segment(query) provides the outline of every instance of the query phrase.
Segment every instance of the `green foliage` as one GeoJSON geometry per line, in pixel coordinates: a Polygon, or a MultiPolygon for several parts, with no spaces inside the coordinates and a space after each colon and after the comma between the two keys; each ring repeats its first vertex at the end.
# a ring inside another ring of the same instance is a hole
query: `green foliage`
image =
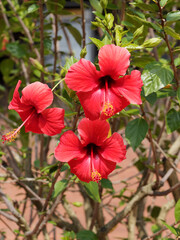
{"type": "Polygon", "coordinates": [[[98,184],[96,182],[92,182],[92,181],[88,183],[84,182],[82,182],[82,184],[84,187],[86,191],[90,198],[91,198],[95,201],[97,202],[101,202],[101,199],[100,198],[98,184]]]}
{"type": "Polygon", "coordinates": [[[96,233],[95,235],[92,231],[85,230],[83,230],[77,233],[77,240],[85,240],[83,239],[90,240],[98,240],[97,235],[96,237],[96,233]]]}
{"type": "Polygon", "coordinates": [[[56,198],[61,192],[65,190],[68,184],[68,180],[64,179],[62,180],[61,180],[55,183],[54,192],[53,190],[52,198],[56,198]]]}
{"type": "Polygon", "coordinates": [[[166,20],[169,22],[175,22],[179,20],[180,20],[180,11],[174,11],[176,12],[171,12],[167,14],[166,20]]]}
{"type": "Polygon", "coordinates": [[[11,55],[18,58],[22,58],[26,56],[27,54],[26,49],[22,46],[24,45],[20,44],[17,40],[16,42],[8,43],[6,46],[7,51],[11,54],[13,54],[11,55]]]}
{"type": "Polygon", "coordinates": [[[169,110],[166,116],[166,122],[167,132],[170,133],[180,128],[180,111],[176,111],[173,107],[171,110],[170,108],[170,112],[169,110]]]}
{"type": "Polygon", "coordinates": [[[160,62],[153,62],[146,65],[142,74],[142,79],[144,84],[144,88],[145,96],[149,95],[151,93],[156,92],[160,89],[164,87],[168,84],[172,82],[173,78],[173,74],[171,68],[170,70],[169,66],[160,62]]]}
{"type": "Polygon", "coordinates": [[[176,204],[175,207],[175,214],[174,212],[176,222],[180,221],[180,199],[179,199],[176,204]]]}
{"type": "Polygon", "coordinates": [[[145,137],[147,133],[148,129],[148,125],[147,123],[144,119],[140,118],[137,118],[129,122],[128,123],[126,127],[125,134],[126,139],[133,149],[135,151],[136,149],[140,144],[145,137]]]}

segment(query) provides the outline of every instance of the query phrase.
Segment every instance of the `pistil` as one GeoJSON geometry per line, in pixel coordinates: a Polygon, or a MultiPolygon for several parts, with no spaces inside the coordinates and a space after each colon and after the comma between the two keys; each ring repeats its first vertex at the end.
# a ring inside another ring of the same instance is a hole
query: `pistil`
{"type": "Polygon", "coordinates": [[[91,146],[91,173],[92,181],[93,181],[98,183],[102,178],[100,173],[94,168],[94,157],[93,146],[91,146]]]}
{"type": "Polygon", "coordinates": [[[28,121],[32,116],[35,112],[35,110],[32,111],[32,112],[20,126],[16,129],[15,129],[12,131],[2,136],[3,144],[5,141],[10,142],[16,141],[15,140],[17,137],[20,131],[20,130],[24,125],[24,124],[28,122],[28,121]]]}

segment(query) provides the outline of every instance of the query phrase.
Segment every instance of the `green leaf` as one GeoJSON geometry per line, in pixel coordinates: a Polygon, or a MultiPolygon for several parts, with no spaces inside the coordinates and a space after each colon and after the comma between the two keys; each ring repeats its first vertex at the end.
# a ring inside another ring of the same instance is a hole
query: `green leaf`
{"type": "Polygon", "coordinates": [[[175,109],[169,109],[171,110],[167,113],[166,117],[166,121],[167,133],[170,133],[180,128],[180,111],[177,112],[175,109]]]}
{"type": "Polygon", "coordinates": [[[27,11],[28,13],[28,14],[36,11],[40,8],[39,7],[37,4],[33,4],[29,6],[27,11]]]}
{"type": "Polygon", "coordinates": [[[81,46],[82,37],[78,29],[77,29],[70,24],[66,24],[68,23],[64,24],[64,25],[69,31],[72,35],[78,44],[81,46]]]}
{"type": "Polygon", "coordinates": [[[171,69],[167,65],[163,64],[160,62],[153,62],[151,63],[146,65],[143,72],[142,77],[141,75],[144,84],[144,88],[145,96],[146,96],[153,92],[157,92],[160,89],[164,87],[168,84],[172,82],[173,78],[173,73],[171,69]]]}
{"type": "Polygon", "coordinates": [[[52,196],[52,198],[56,198],[67,186],[68,184],[68,180],[64,179],[55,183],[54,190],[52,196]]]}
{"type": "Polygon", "coordinates": [[[129,144],[130,144],[134,151],[136,150],[136,149],[140,144],[145,137],[147,133],[148,129],[148,125],[146,121],[144,119],[140,118],[137,118],[131,121],[127,124],[125,132],[125,136],[129,144]]]}
{"type": "Polygon", "coordinates": [[[160,2],[160,6],[163,7],[165,6],[168,1],[169,0],[161,0],[160,2]]]}
{"type": "Polygon", "coordinates": [[[67,99],[60,95],[59,95],[55,92],[54,92],[57,97],[63,102],[73,111],[73,106],[67,99]]]}
{"type": "Polygon", "coordinates": [[[113,191],[113,186],[111,181],[108,179],[102,179],[101,182],[101,184],[103,188],[112,189],[113,191]]]}
{"type": "Polygon", "coordinates": [[[167,224],[166,222],[162,221],[162,223],[165,227],[166,225],[166,229],[167,227],[173,234],[177,236],[178,234],[176,230],[177,229],[167,224]]]}
{"type": "Polygon", "coordinates": [[[72,204],[77,207],[79,207],[83,206],[83,203],[81,202],[73,202],[72,204]]]}
{"type": "Polygon", "coordinates": [[[144,25],[142,25],[142,26],[136,29],[136,30],[133,34],[133,39],[135,39],[141,35],[143,33],[144,29],[144,25]]]}
{"type": "Polygon", "coordinates": [[[176,222],[180,221],[180,199],[179,199],[175,206],[175,218],[176,222]]]}
{"type": "Polygon", "coordinates": [[[113,26],[114,18],[113,14],[109,13],[105,15],[105,19],[106,23],[108,29],[111,29],[113,26]]]}
{"type": "Polygon", "coordinates": [[[60,14],[62,9],[63,9],[65,2],[64,0],[63,1],[61,0],[61,3],[57,2],[59,1],[53,0],[48,0],[46,3],[47,9],[50,13],[59,14],[60,14]]]}
{"type": "Polygon", "coordinates": [[[152,38],[147,40],[141,45],[146,48],[151,48],[156,46],[163,40],[159,38],[152,38]]]}
{"type": "Polygon", "coordinates": [[[89,37],[90,39],[97,47],[99,50],[103,45],[104,47],[104,44],[101,40],[91,37],[89,37]]]}
{"type": "Polygon", "coordinates": [[[103,9],[101,6],[100,2],[97,0],[89,0],[90,3],[93,8],[98,12],[102,13],[103,9]]]}
{"type": "Polygon", "coordinates": [[[180,20],[180,11],[174,11],[176,12],[171,12],[167,14],[166,20],[169,21],[175,22],[176,21],[180,20]]]}
{"type": "Polygon", "coordinates": [[[180,103],[180,86],[177,90],[177,98],[180,103]]]}
{"type": "Polygon", "coordinates": [[[6,44],[6,50],[10,53],[15,57],[20,58],[25,57],[27,53],[26,52],[25,48],[17,41],[15,42],[14,42],[6,44]]]}
{"type": "Polygon", "coordinates": [[[174,29],[170,27],[166,26],[165,27],[164,29],[167,34],[178,40],[180,40],[180,34],[176,33],[174,29]]]}
{"type": "Polygon", "coordinates": [[[92,181],[88,183],[84,182],[81,183],[84,185],[85,189],[88,194],[93,200],[97,202],[101,202],[99,192],[98,183],[92,181]]]}
{"type": "Polygon", "coordinates": [[[77,62],[77,59],[72,56],[71,57],[66,59],[66,62],[63,68],[68,71],[68,70],[73,64],[77,62]]]}
{"type": "Polygon", "coordinates": [[[97,235],[91,231],[85,230],[83,230],[77,233],[77,240],[98,240],[97,235]]]}

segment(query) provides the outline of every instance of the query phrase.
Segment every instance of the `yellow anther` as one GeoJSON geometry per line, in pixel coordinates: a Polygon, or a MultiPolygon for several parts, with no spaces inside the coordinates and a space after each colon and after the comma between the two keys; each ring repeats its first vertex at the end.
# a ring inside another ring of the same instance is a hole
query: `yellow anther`
{"type": "Polygon", "coordinates": [[[91,175],[93,181],[98,183],[102,178],[100,173],[96,170],[94,170],[91,175]]]}
{"type": "Polygon", "coordinates": [[[15,140],[17,137],[20,131],[18,129],[14,129],[14,130],[2,136],[3,144],[6,140],[7,142],[11,142],[15,141],[15,140]]]}
{"type": "Polygon", "coordinates": [[[110,117],[114,114],[114,110],[113,105],[109,102],[105,102],[102,112],[103,113],[105,113],[103,114],[107,116],[110,117]]]}

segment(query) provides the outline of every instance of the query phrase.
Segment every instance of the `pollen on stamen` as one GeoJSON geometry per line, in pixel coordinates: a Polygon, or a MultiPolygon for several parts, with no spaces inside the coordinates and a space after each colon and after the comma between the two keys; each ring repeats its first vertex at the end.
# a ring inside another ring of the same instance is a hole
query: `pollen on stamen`
{"type": "Polygon", "coordinates": [[[98,183],[102,178],[100,173],[96,170],[94,170],[91,175],[93,181],[98,183]]]}
{"type": "Polygon", "coordinates": [[[102,112],[104,113],[104,115],[111,117],[113,114],[114,116],[114,110],[113,105],[109,102],[105,102],[102,112]]]}
{"type": "Polygon", "coordinates": [[[10,142],[16,141],[15,140],[17,137],[20,131],[19,131],[16,129],[14,129],[14,130],[2,136],[3,143],[5,143],[5,141],[10,142]]]}

